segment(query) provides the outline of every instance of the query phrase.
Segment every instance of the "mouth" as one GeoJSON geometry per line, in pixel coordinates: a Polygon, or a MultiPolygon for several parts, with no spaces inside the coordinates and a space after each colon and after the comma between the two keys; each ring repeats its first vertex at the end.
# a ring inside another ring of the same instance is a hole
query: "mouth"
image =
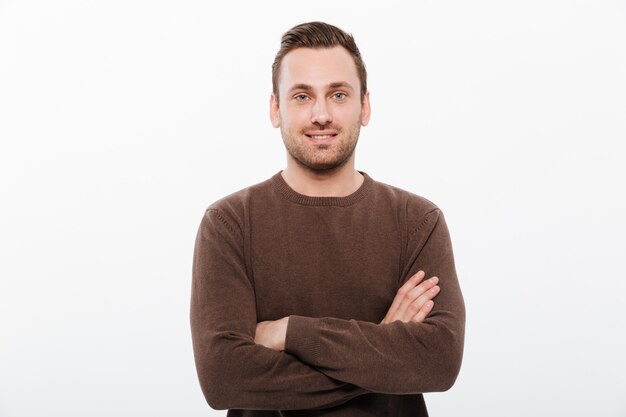
{"type": "Polygon", "coordinates": [[[332,140],[333,138],[337,136],[337,132],[312,132],[308,133],[305,133],[305,137],[306,136],[311,140],[316,142],[332,140]]]}

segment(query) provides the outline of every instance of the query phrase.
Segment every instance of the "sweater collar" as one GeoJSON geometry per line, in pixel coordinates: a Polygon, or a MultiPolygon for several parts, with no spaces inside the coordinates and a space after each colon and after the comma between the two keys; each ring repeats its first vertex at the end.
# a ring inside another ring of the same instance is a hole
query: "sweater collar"
{"type": "Polygon", "coordinates": [[[364,176],[363,182],[357,190],[350,194],[342,197],[322,196],[308,196],[297,192],[288,185],[281,174],[282,170],[271,176],[271,183],[279,192],[282,196],[291,201],[302,205],[317,206],[348,206],[358,202],[364,198],[372,187],[373,180],[366,172],[356,170],[364,176]]]}

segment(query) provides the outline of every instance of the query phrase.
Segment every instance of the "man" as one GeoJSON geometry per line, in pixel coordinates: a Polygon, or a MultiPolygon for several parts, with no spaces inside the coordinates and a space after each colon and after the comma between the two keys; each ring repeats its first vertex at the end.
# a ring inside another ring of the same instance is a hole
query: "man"
{"type": "Polygon", "coordinates": [[[194,257],[190,316],[195,359],[201,387],[210,407],[229,410],[227,416],[428,416],[422,393],[448,390],[456,380],[461,365],[464,339],[465,308],[455,269],[449,233],[441,210],[427,199],[372,179],[367,173],[355,170],[355,150],[361,126],[367,125],[371,114],[365,67],[352,36],[331,25],[315,21],[297,26],[285,33],[273,66],[273,92],[269,103],[272,126],[279,128],[287,151],[287,167],[267,180],[217,200],[206,210],[197,235],[194,257]]]}

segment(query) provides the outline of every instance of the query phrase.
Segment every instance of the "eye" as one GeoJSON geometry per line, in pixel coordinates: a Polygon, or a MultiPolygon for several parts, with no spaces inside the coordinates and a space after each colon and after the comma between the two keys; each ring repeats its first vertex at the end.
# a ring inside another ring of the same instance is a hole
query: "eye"
{"type": "Polygon", "coordinates": [[[342,92],[336,92],[338,93],[334,93],[333,96],[335,99],[340,101],[345,99],[347,96],[347,94],[342,92]]]}
{"type": "Polygon", "coordinates": [[[309,97],[304,94],[299,94],[295,96],[294,95],[294,99],[301,102],[306,101],[308,98],[309,97]]]}

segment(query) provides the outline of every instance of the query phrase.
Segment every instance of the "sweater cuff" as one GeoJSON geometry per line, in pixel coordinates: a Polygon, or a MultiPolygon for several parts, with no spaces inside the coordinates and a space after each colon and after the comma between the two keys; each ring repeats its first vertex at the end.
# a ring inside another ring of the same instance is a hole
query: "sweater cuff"
{"type": "Polygon", "coordinates": [[[285,347],[284,351],[308,362],[316,362],[320,354],[321,345],[320,340],[320,330],[323,326],[323,322],[316,318],[294,315],[290,314],[285,339],[285,347]]]}

